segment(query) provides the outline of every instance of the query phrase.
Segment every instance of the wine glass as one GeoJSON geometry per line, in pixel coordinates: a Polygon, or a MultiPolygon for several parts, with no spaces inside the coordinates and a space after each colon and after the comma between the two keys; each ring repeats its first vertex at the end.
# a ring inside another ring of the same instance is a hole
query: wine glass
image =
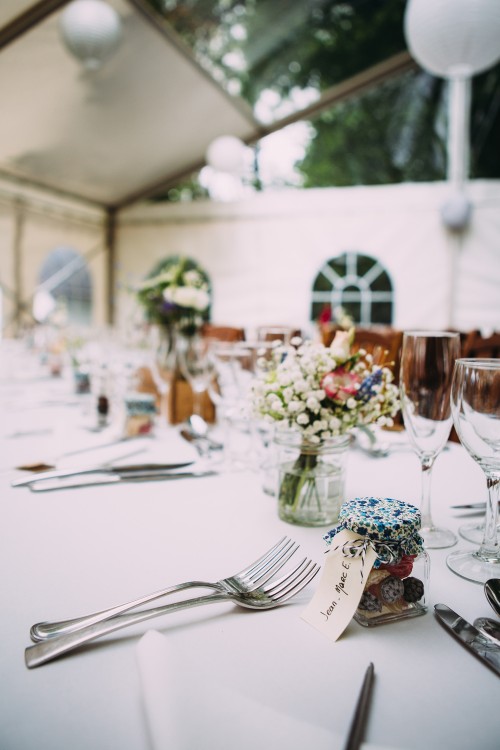
{"type": "Polygon", "coordinates": [[[421,507],[421,532],[426,548],[443,548],[453,546],[458,539],[450,530],[436,527],[432,519],[430,506],[432,469],[436,458],[448,440],[452,424],[450,401],[450,395],[454,363],[460,355],[460,339],[458,333],[444,332],[417,332],[404,332],[402,349],[400,375],[400,391],[403,420],[410,442],[420,461],[422,472],[421,507]]]}
{"type": "Polygon", "coordinates": [[[208,388],[209,395],[217,410],[217,420],[223,433],[222,442],[224,446],[224,462],[229,470],[242,467],[248,467],[253,461],[251,422],[249,411],[249,398],[251,386],[254,379],[252,347],[245,342],[217,342],[212,348],[212,354],[214,369],[208,388]]]}
{"type": "Polygon", "coordinates": [[[485,473],[488,493],[483,541],[477,550],[459,550],[447,556],[447,564],[450,569],[461,577],[477,582],[483,583],[492,578],[500,578],[500,547],[497,534],[498,504],[500,497],[500,359],[460,359],[456,362],[452,386],[451,403],[454,424],[461,443],[485,473]]]}
{"type": "Polygon", "coordinates": [[[193,393],[193,413],[199,416],[203,417],[203,396],[207,391],[212,378],[214,369],[213,360],[211,356],[211,339],[195,336],[186,341],[185,346],[179,350],[179,365],[182,373],[190,385],[193,393]]]}

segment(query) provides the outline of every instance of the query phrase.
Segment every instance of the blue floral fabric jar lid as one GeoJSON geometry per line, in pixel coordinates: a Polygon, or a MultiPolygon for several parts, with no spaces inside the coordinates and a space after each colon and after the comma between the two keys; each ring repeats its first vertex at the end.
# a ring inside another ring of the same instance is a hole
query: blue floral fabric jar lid
{"type": "Polygon", "coordinates": [[[156,405],[154,396],[152,394],[144,393],[134,393],[132,394],[127,394],[125,398],[125,402],[127,413],[132,416],[135,415],[154,415],[156,412],[156,405]]]}
{"type": "Polygon", "coordinates": [[[393,556],[395,547],[400,554],[413,555],[418,555],[423,547],[423,541],[419,533],[421,522],[421,516],[419,510],[414,506],[396,499],[375,497],[363,497],[347,501],[342,504],[339,515],[339,523],[323,537],[329,545],[333,539],[342,529],[347,529],[361,536],[368,536],[377,551],[379,560],[384,561],[393,556]]]}

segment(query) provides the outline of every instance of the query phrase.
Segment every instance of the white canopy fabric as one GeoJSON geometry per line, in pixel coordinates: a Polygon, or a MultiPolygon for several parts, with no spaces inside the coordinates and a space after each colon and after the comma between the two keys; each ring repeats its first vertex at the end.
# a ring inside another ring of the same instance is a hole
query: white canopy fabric
{"type": "MultiPolygon", "coordinates": [[[[250,110],[242,101],[230,97],[198,66],[179,40],[165,34],[125,0],[111,0],[111,4],[121,16],[125,38],[114,56],[98,71],[88,72],[64,49],[59,30],[59,17],[64,8],[52,13],[0,50],[0,87],[2,116],[0,120],[0,176],[18,178],[111,208],[154,185],[202,166],[207,145],[218,135],[230,133],[244,140],[252,137],[258,128],[250,110]]],[[[51,4],[4,0],[0,5],[0,34],[20,11],[51,4]]]]}
{"type": "MultiPolygon", "coordinates": [[[[204,166],[207,146],[218,136],[231,134],[250,144],[298,119],[307,119],[333,103],[417,66],[405,49],[341,81],[333,80],[329,88],[305,98],[300,110],[289,109],[274,121],[259,121],[245,99],[228,93],[195,57],[195,53],[146,0],[106,0],[120,15],[124,38],[114,55],[97,71],[87,71],[64,47],[60,32],[60,17],[70,0],[1,0],[0,5],[0,177],[59,192],[62,196],[83,200],[106,209],[117,210],[173,186],[204,166]]],[[[279,5],[269,7],[257,37],[255,55],[263,50],[272,38],[279,49],[280,35],[290,24],[291,33],[303,14],[302,0],[281,0],[279,5]],[[283,16],[275,19],[280,8],[283,16]]]]}

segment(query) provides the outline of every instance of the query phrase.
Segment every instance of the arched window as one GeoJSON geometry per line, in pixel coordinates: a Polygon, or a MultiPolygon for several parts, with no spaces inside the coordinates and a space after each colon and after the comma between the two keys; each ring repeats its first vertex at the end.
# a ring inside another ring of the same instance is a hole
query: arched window
{"type": "Polygon", "coordinates": [[[317,320],[327,304],[332,310],[341,306],[359,325],[381,324],[392,325],[393,313],[393,289],[390,276],[379,261],[369,256],[349,252],[328,261],[319,272],[313,284],[311,319],[317,320]]]}
{"type": "Polygon", "coordinates": [[[51,295],[58,306],[64,309],[68,324],[87,326],[91,324],[92,302],[92,282],[85,258],[78,252],[69,248],[57,248],[51,251],[43,263],[39,275],[39,285],[38,290],[51,295]]]}

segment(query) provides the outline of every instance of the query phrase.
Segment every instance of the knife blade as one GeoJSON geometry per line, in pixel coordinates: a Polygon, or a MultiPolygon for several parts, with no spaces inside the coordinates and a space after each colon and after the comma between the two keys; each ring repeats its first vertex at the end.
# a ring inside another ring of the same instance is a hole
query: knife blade
{"type": "Polygon", "coordinates": [[[344,750],[359,750],[363,740],[365,726],[368,714],[374,675],[374,666],[371,661],[366,670],[350,727],[344,750]]]}
{"type": "Polygon", "coordinates": [[[214,475],[218,472],[211,470],[200,470],[198,471],[187,471],[171,472],[173,471],[140,472],[136,474],[126,473],[122,475],[116,473],[112,474],[105,473],[101,474],[96,473],[84,475],[77,479],[73,477],[68,477],[51,480],[51,479],[40,480],[29,485],[29,489],[33,492],[39,492],[112,484],[124,482],[161,481],[185,478],[194,478],[214,475]]]}
{"type": "Polygon", "coordinates": [[[476,503],[463,504],[453,505],[450,506],[451,509],[466,510],[486,510],[486,502],[478,502],[476,503]]]}
{"type": "Polygon", "coordinates": [[[439,603],[434,606],[435,615],[440,623],[450,632],[467,648],[478,658],[500,677],[500,647],[492,642],[485,639],[478,630],[445,604],[439,603]]]}
{"type": "Polygon", "coordinates": [[[11,487],[16,487],[29,485],[40,480],[44,480],[99,473],[100,474],[123,474],[141,471],[149,472],[162,470],[166,471],[184,468],[193,464],[193,460],[181,462],[160,464],[162,463],[153,463],[133,464],[121,466],[93,466],[78,468],[40,472],[21,479],[15,480],[11,483],[11,487]]]}

